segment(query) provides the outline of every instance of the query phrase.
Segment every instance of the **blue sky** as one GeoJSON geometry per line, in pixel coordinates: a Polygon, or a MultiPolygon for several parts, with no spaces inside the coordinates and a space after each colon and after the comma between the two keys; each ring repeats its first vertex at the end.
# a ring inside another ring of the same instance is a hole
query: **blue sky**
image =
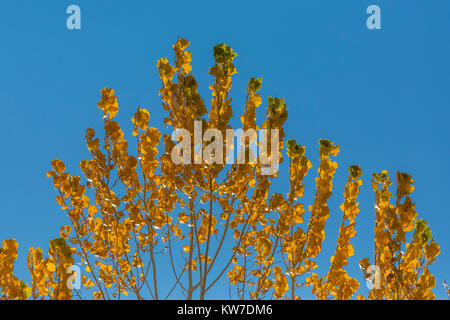
{"type": "MultiPolygon", "coordinates": [[[[157,58],[164,57],[173,58],[172,45],[179,35],[191,41],[192,64],[203,98],[208,102],[211,77],[206,73],[213,62],[212,46],[225,41],[240,55],[235,59],[237,70],[231,92],[235,114],[242,110],[246,83],[252,76],[263,78],[263,102],[270,96],[283,97],[287,102],[289,117],[285,127],[286,135],[307,147],[307,154],[315,166],[308,176],[305,203],[311,204],[318,161],[318,139],[327,138],[341,145],[333,195],[329,202],[331,211],[323,253],[320,258],[327,267],[335,245],[341,214],[339,209],[349,164],[360,164],[364,172],[364,184],[359,198],[361,211],[357,221],[356,252],[347,270],[364,285],[357,264],[360,258],[373,256],[373,193],[370,187],[370,174],[386,169],[394,175],[397,170],[410,173],[417,182],[413,197],[419,217],[429,221],[434,237],[441,246],[441,254],[431,270],[437,277],[436,296],[442,299],[446,297],[441,282],[450,279],[450,213],[448,208],[450,172],[449,161],[450,41],[450,2],[446,0],[424,1],[415,0],[389,1],[372,0],[324,1],[171,1],[170,5],[162,1],[40,1],[4,0],[0,7],[0,130],[2,142],[0,197],[0,240],[15,237],[19,242],[20,256],[16,267],[20,276],[26,273],[26,253],[31,245],[48,249],[48,241],[58,236],[59,228],[69,222],[55,202],[55,193],[51,181],[45,177],[52,159],[61,158],[73,174],[79,174],[78,163],[89,156],[83,142],[86,127],[101,128],[101,113],[96,107],[100,89],[106,86],[116,89],[120,110],[118,120],[131,135],[130,118],[139,105],[150,110],[152,125],[161,128],[165,114],[157,91],[161,86],[156,67],[157,58]],[[81,7],[82,30],[66,29],[66,8],[73,3],[81,7]],[[366,9],[371,3],[381,7],[382,30],[366,29],[366,9]]],[[[282,178],[272,191],[283,192],[287,178],[282,178]]]]}

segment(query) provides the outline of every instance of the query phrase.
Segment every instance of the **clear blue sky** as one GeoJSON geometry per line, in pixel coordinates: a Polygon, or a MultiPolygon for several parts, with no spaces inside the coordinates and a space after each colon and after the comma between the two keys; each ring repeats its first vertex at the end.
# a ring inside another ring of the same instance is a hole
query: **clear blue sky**
{"type": "MultiPolygon", "coordinates": [[[[58,236],[59,227],[69,222],[56,203],[52,182],[44,176],[52,159],[61,158],[73,173],[79,173],[78,163],[89,156],[83,142],[86,127],[101,128],[100,111],[96,108],[100,88],[113,87],[119,96],[119,122],[131,133],[130,118],[139,105],[149,109],[153,125],[160,128],[165,115],[157,92],[161,85],[156,68],[157,59],[165,56],[173,60],[172,45],[179,35],[190,40],[194,73],[197,77],[204,100],[209,101],[208,86],[211,80],[206,70],[213,64],[212,46],[225,41],[240,55],[235,59],[238,72],[234,77],[232,91],[235,115],[242,109],[246,83],[251,76],[263,77],[262,95],[284,97],[290,114],[286,126],[286,135],[307,147],[307,154],[315,166],[307,180],[306,204],[312,203],[313,184],[318,162],[318,139],[327,138],[341,145],[333,196],[330,200],[331,217],[327,226],[327,238],[320,260],[328,267],[329,257],[334,249],[341,213],[339,209],[349,164],[359,163],[363,169],[365,182],[360,195],[360,214],[357,219],[356,256],[350,259],[349,272],[364,285],[357,263],[362,257],[372,257],[374,211],[370,174],[383,170],[409,172],[417,182],[413,196],[419,216],[428,221],[442,252],[431,271],[437,276],[436,296],[445,299],[442,281],[450,278],[449,148],[450,56],[450,2],[446,0],[425,1],[421,0],[383,1],[379,0],[315,1],[115,1],[38,1],[10,0],[0,4],[0,130],[1,136],[0,239],[15,238],[19,241],[20,254],[17,269],[20,275],[25,275],[27,250],[31,245],[48,249],[48,240],[58,236]],[[82,13],[82,30],[66,29],[66,7],[72,4],[80,5],[82,13]],[[366,9],[371,3],[381,6],[382,29],[371,31],[366,28],[366,9]]],[[[285,191],[286,175],[273,191],[285,191]]]]}

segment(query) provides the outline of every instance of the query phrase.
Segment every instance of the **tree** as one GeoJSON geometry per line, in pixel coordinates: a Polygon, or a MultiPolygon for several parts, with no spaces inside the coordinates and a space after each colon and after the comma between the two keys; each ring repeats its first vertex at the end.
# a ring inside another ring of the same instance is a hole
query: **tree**
{"type": "MultiPolygon", "coordinates": [[[[351,299],[361,285],[343,269],[354,252],[351,240],[356,234],[355,220],[359,212],[357,198],[362,181],[362,169],[357,165],[350,166],[341,209],[343,213],[335,252],[328,273],[320,276],[315,273],[317,256],[321,252],[329,210],[327,201],[331,195],[337,163],[333,159],[339,154],[339,146],[326,139],[319,140],[319,164],[314,203],[308,209],[310,216],[306,226],[304,222],[305,209],[301,201],[304,191],[303,180],[313,166],[306,156],[305,148],[292,139],[285,142],[283,127],[288,115],[284,99],[269,97],[266,118],[259,128],[256,122],[256,109],[263,103],[259,93],[263,80],[251,78],[248,84],[244,112],[240,118],[243,130],[277,130],[278,135],[258,141],[251,135],[241,141],[246,162],[227,165],[219,161],[207,163],[198,160],[200,156],[230,155],[227,148],[234,137],[227,136],[232,110],[229,93],[235,68],[233,61],[237,54],[226,44],[214,46],[215,63],[208,71],[213,77],[211,106],[208,113],[191,70],[191,54],[186,49],[190,43],[180,38],[174,46],[175,62],[172,66],[165,57],[156,63],[163,86],[159,91],[168,117],[164,119],[164,125],[187,132],[190,139],[174,141],[171,135],[164,135],[160,146],[161,132],[150,125],[150,113],[139,107],[132,118],[137,153],[135,157],[128,152],[128,143],[118,122],[114,120],[119,108],[113,89],[103,88],[98,106],[103,112],[104,134],[101,144],[92,127],[86,130],[86,145],[92,157],[79,163],[85,178],[70,175],[61,159],[54,160],[47,176],[52,178],[57,194],[56,200],[72,223],[61,228],[60,238],[51,241],[48,257],[44,257],[42,250],[31,248],[27,261],[32,280],[28,285],[13,275],[13,265],[17,255],[17,242],[13,239],[5,240],[0,251],[0,291],[2,299],[66,299],[87,297],[80,290],[68,288],[74,274],[67,269],[76,262],[83,264],[88,275],[82,275],[82,290],[92,288],[94,299],[119,299],[130,294],[138,299],[168,299],[177,289],[188,299],[204,299],[221,278],[227,277],[241,299],[300,299],[300,290],[307,286],[318,299],[351,299]],[[260,160],[274,155],[282,162],[284,149],[289,163],[290,184],[286,194],[270,192],[272,183],[278,176],[278,171],[266,174],[267,162],[260,160]],[[198,124],[202,137],[210,130],[217,130],[205,147],[193,138],[198,124]],[[160,271],[173,273],[173,283],[161,292],[160,271]],[[251,142],[260,147],[265,144],[257,161],[250,161],[254,152],[251,142]],[[180,156],[181,164],[174,163],[173,154],[180,156]]],[[[410,195],[414,189],[411,175],[397,172],[397,189],[395,202],[391,203],[391,182],[387,171],[372,175],[372,187],[375,193],[375,245],[373,267],[367,258],[360,261],[360,267],[373,285],[367,299],[433,299],[434,278],[428,268],[440,252],[425,221],[418,218],[410,195]]]]}

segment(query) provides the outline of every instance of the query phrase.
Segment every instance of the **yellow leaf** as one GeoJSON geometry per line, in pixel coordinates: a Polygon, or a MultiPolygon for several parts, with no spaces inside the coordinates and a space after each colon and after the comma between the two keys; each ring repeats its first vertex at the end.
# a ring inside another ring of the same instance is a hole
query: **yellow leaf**
{"type": "Polygon", "coordinates": [[[51,262],[48,262],[46,265],[47,270],[51,272],[54,272],[56,269],[55,264],[51,262]]]}
{"type": "Polygon", "coordinates": [[[95,285],[91,279],[87,279],[87,280],[84,284],[85,287],[89,288],[95,286],[95,285]]]}

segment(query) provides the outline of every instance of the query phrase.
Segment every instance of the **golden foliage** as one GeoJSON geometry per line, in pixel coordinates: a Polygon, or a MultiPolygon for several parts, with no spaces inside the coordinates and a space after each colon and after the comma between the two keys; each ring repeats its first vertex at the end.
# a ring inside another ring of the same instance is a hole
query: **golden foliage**
{"type": "MultiPolygon", "coordinates": [[[[76,262],[84,267],[83,290],[92,290],[93,299],[119,299],[130,294],[138,299],[151,298],[155,299],[168,298],[176,288],[189,300],[197,293],[201,300],[225,274],[242,299],[252,298],[301,299],[298,288],[308,286],[319,299],[366,299],[361,295],[354,295],[361,284],[344,269],[355,252],[350,240],[356,235],[355,222],[359,211],[357,199],[362,182],[362,171],[358,165],[351,166],[344,192],[344,201],[340,208],[343,214],[336,246],[327,274],[321,276],[314,272],[325,236],[325,227],[331,212],[327,203],[333,191],[333,180],[338,164],[332,159],[339,154],[339,146],[326,139],[319,140],[319,163],[316,180],[314,202],[308,209],[309,217],[305,227],[304,179],[313,166],[306,156],[305,148],[292,139],[285,143],[283,126],[288,117],[286,102],[282,98],[268,97],[266,119],[258,127],[256,109],[263,103],[260,94],[262,79],[251,78],[248,84],[244,109],[240,118],[243,130],[279,129],[279,158],[283,161],[282,152],[286,145],[289,162],[289,189],[285,194],[270,192],[271,184],[279,175],[262,175],[265,166],[260,162],[230,165],[198,163],[198,153],[191,153],[191,165],[173,163],[170,154],[175,145],[170,135],[162,135],[158,129],[150,126],[150,112],[139,106],[132,119],[137,155],[130,155],[125,135],[115,117],[120,109],[113,89],[103,88],[97,107],[103,111],[104,136],[101,144],[92,127],[86,130],[86,144],[91,157],[79,163],[85,178],[70,174],[60,159],[52,161],[52,170],[47,173],[57,192],[56,201],[69,217],[70,225],[61,227],[60,238],[51,241],[47,259],[40,248],[30,248],[27,261],[32,282],[28,285],[14,277],[13,265],[17,255],[17,242],[12,239],[4,241],[0,253],[0,293],[2,299],[70,299],[73,293],[79,296],[80,290],[71,290],[66,285],[71,275],[66,270],[76,262]],[[175,280],[169,291],[161,293],[158,272],[172,272],[175,280]],[[164,265],[158,265],[160,252],[167,252],[168,258],[164,265]]],[[[418,219],[410,195],[414,189],[411,176],[398,172],[396,202],[392,205],[391,182],[387,171],[373,175],[372,186],[375,193],[375,241],[374,264],[381,269],[381,286],[371,289],[368,299],[433,299],[434,278],[428,270],[440,251],[425,220],[418,219]],[[406,232],[412,232],[411,241],[407,242],[406,232]]],[[[174,47],[175,61],[173,65],[164,57],[156,64],[163,85],[159,93],[168,116],[163,123],[175,129],[186,129],[193,137],[195,128],[194,121],[202,121],[202,133],[211,128],[217,129],[225,136],[233,114],[229,92],[236,69],[233,62],[237,54],[225,43],[215,46],[213,51],[215,62],[208,72],[213,76],[211,107],[208,113],[193,74],[187,40],[179,38],[174,47]]],[[[369,259],[359,262],[365,277],[369,278],[369,259]]],[[[246,156],[250,155],[251,149],[246,145],[246,156]]],[[[191,139],[192,148],[196,149],[196,142],[191,139]]]]}

